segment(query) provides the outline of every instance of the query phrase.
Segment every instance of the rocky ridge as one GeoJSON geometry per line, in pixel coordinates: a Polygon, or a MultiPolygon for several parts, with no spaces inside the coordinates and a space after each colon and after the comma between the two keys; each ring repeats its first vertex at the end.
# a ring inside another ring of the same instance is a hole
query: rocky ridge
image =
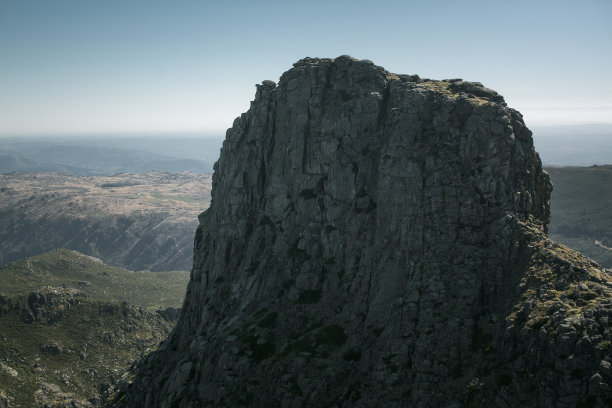
{"type": "Polygon", "coordinates": [[[502,96],[480,84],[459,80],[431,81],[412,75],[395,75],[372,63],[344,56],[334,59],[303,59],[282,76],[278,85],[269,80],[259,85],[249,111],[237,118],[228,133],[214,174],[211,207],[201,215],[196,235],[194,265],[179,323],[169,339],[137,367],[134,381],[121,384],[111,404],[130,407],[311,406],[367,407],[374,406],[607,406],[612,400],[609,320],[612,316],[612,284],[608,271],[546,238],[551,186],[520,113],[506,106],[502,96]]]}

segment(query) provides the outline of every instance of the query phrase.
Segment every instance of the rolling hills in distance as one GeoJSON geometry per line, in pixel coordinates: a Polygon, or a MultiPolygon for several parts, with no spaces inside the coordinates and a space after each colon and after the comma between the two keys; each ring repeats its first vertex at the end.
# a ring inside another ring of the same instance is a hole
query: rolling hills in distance
{"type": "Polygon", "coordinates": [[[56,137],[10,137],[0,138],[0,173],[21,172],[27,173],[40,172],[54,172],[76,176],[109,175],[125,172],[140,173],[152,171],[211,173],[223,140],[219,137],[197,138],[187,135],[181,135],[177,137],[159,136],[154,135],[147,137],[122,136],[56,137]]]}

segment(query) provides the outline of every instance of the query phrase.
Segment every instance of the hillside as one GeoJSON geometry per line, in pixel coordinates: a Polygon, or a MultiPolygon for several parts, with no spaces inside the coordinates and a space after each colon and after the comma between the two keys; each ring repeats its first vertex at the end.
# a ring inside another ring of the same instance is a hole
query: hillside
{"type": "Polygon", "coordinates": [[[57,249],[49,252],[20,260],[0,268],[0,295],[13,296],[35,291],[47,286],[78,290],[81,294],[92,300],[107,302],[124,302],[151,310],[164,309],[169,307],[180,308],[190,273],[184,271],[158,272],[141,271],[136,272],[104,264],[101,260],[68,249],[57,249]]]}
{"type": "Polygon", "coordinates": [[[24,174],[19,173],[0,175],[0,223],[4,226],[0,231],[0,265],[57,248],[68,248],[102,259],[105,263],[133,270],[190,270],[192,265],[194,231],[197,226],[197,216],[209,204],[211,181],[210,175],[185,173],[173,174],[161,172],[152,172],[143,174],[120,174],[112,176],[78,177],[50,173],[24,174]]]}
{"type": "Polygon", "coordinates": [[[49,287],[18,296],[0,296],[0,329],[1,333],[0,354],[0,392],[5,394],[10,407],[85,407],[96,406],[107,387],[118,379],[131,363],[143,353],[163,340],[174,326],[174,322],[163,314],[148,311],[124,303],[93,301],[76,290],[49,287]]]}
{"type": "Polygon", "coordinates": [[[545,167],[550,176],[554,187],[551,196],[551,214],[549,235],[552,239],[576,250],[591,258],[607,268],[612,269],[612,165],[605,166],[577,167],[545,167]]]}
{"type": "Polygon", "coordinates": [[[10,407],[96,407],[110,384],[118,380],[132,362],[164,339],[174,326],[188,277],[186,272],[155,273],[151,272],[134,272],[106,265],[95,259],[73,251],[61,249],[23,260],[0,268],[0,404],[8,402],[10,407]]]}

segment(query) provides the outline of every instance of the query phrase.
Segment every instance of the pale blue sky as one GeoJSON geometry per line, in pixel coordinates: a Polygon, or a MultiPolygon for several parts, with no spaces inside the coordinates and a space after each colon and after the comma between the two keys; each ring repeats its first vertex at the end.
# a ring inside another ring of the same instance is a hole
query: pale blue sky
{"type": "Polygon", "coordinates": [[[509,105],[523,112],[528,126],[551,124],[612,123],[612,0],[552,1],[356,1],[237,1],[33,0],[0,0],[0,135],[156,131],[210,131],[222,133],[253,99],[256,82],[277,78],[301,57],[334,57],[344,54],[369,59],[391,71],[436,79],[459,77],[482,83],[504,95],[509,105]]]}

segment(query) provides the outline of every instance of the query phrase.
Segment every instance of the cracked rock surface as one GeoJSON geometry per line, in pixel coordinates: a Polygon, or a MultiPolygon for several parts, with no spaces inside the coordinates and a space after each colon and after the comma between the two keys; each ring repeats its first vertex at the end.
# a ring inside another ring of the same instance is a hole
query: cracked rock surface
{"type": "Polygon", "coordinates": [[[606,406],[611,400],[610,319],[612,315],[611,283],[608,271],[546,238],[551,186],[520,113],[506,106],[501,95],[477,83],[458,80],[431,81],[412,75],[395,75],[369,62],[344,56],[334,59],[302,59],[278,81],[263,81],[249,110],[236,119],[226,138],[214,175],[211,207],[200,216],[192,274],[178,326],[166,342],[135,368],[135,380],[118,387],[113,404],[134,407],[299,407],[560,406],[606,406]]]}

